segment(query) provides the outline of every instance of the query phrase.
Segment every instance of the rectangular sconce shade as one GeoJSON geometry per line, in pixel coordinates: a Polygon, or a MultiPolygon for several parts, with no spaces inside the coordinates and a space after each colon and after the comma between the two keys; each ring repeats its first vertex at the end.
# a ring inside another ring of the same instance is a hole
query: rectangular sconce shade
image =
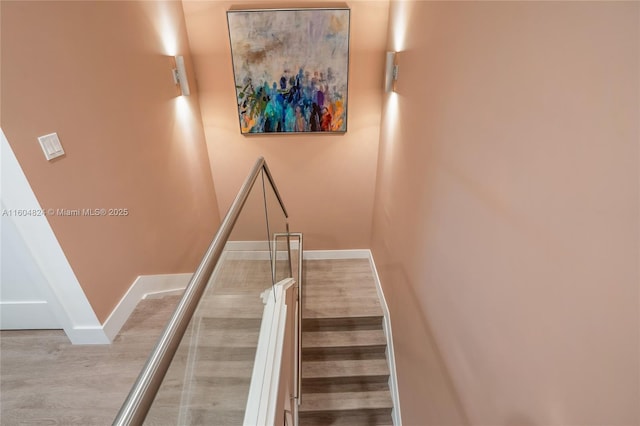
{"type": "Polygon", "coordinates": [[[398,77],[398,66],[396,63],[396,52],[387,52],[386,57],[385,80],[385,92],[395,91],[395,83],[398,77]]]}
{"type": "Polygon", "coordinates": [[[186,96],[190,95],[190,91],[187,76],[184,60],[183,56],[175,56],[175,67],[173,70],[174,83],[180,87],[180,94],[186,96]]]}

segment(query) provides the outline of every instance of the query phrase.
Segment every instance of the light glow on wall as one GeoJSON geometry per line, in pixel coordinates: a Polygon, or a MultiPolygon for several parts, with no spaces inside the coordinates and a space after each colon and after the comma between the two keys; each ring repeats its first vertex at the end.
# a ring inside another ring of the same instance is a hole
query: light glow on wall
{"type": "Polygon", "coordinates": [[[174,131],[174,139],[180,141],[181,149],[188,153],[189,159],[190,161],[194,161],[197,156],[195,148],[199,134],[200,124],[189,97],[181,96],[175,98],[175,105],[176,123],[174,131]]]}
{"type": "Polygon", "coordinates": [[[150,1],[148,2],[138,2],[147,16],[149,21],[153,26],[160,42],[159,52],[169,56],[175,56],[178,51],[178,33],[179,23],[175,17],[180,15],[176,13],[177,8],[181,7],[180,2],[166,1],[150,1]]]}
{"type": "MultiPolygon", "coordinates": [[[[396,1],[391,3],[390,16],[391,25],[390,32],[390,44],[394,50],[393,59],[393,63],[399,68],[400,64],[401,52],[408,48],[406,38],[410,19],[414,3],[413,1],[396,1]]],[[[388,92],[382,118],[385,131],[384,136],[387,144],[391,144],[397,137],[397,133],[401,130],[397,128],[400,113],[399,108],[399,95],[397,92],[399,76],[397,67],[393,76],[395,80],[391,81],[393,91],[388,92]]],[[[387,68],[389,68],[389,55],[388,53],[387,68]]]]}
{"type": "Polygon", "coordinates": [[[184,131],[188,131],[190,127],[190,122],[193,116],[189,102],[186,97],[181,96],[176,98],[176,116],[179,122],[184,126],[184,131]]]}
{"type": "Polygon", "coordinates": [[[392,3],[392,29],[391,33],[393,50],[399,52],[406,49],[406,36],[409,16],[411,16],[411,9],[413,6],[412,2],[406,1],[400,1],[392,3]]]}
{"type": "Polygon", "coordinates": [[[158,3],[158,11],[159,15],[157,21],[158,30],[161,38],[165,54],[172,56],[176,55],[178,50],[177,33],[176,24],[173,20],[173,15],[169,9],[172,5],[171,2],[158,3]]]}
{"type": "Polygon", "coordinates": [[[201,184],[203,178],[201,168],[197,167],[200,159],[199,141],[205,139],[202,133],[202,125],[198,118],[198,114],[194,109],[192,98],[184,96],[179,96],[174,99],[175,111],[175,123],[174,121],[172,152],[173,156],[181,158],[188,164],[193,165],[184,176],[192,184],[194,188],[201,184]]]}
{"type": "Polygon", "coordinates": [[[179,155],[187,159],[187,163],[194,164],[197,159],[197,154],[195,145],[197,139],[195,133],[197,124],[188,97],[180,96],[174,99],[175,105],[175,124],[173,136],[175,155],[179,155]]]}
{"type": "Polygon", "coordinates": [[[384,126],[385,132],[385,139],[388,141],[393,141],[396,137],[398,117],[399,111],[399,95],[395,92],[390,92],[386,103],[385,108],[383,119],[384,126]]]}
{"type": "Polygon", "coordinates": [[[395,4],[395,9],[393,9],[392,28],[392,33],[393,40],[390,41],[393,43],[393,49],[397,52],[401,51],[405,46],[405,39],[407,35],[407,10],[409,7],[406,1],[400,1],[395,4]]]}

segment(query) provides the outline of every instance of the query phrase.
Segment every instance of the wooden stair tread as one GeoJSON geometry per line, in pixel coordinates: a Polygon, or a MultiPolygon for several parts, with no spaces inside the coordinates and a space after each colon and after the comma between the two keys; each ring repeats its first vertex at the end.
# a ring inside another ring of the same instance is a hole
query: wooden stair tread
{"type": "Polygon", "coordinates": [[[333,378],[348,377],[371,376],[389,376],[389,370],[386,359],[366,359],[364,360],[339,360],[317,361],[307,361],[302,363],[302,379],[311,378],[333,378]]]}
{"type": "Polygon", "coordinates": [[[352,392],[309,393],[303,396],[299,412],[337,411],[348,410],[377,409],[389,409],[394,408],[389,390],[384,391],[352,392]]]}
{"type": "Polygon", "coordinates": [[[382,329],[376,329],[374,330],[347,330],[325,331],[304,331],[302,337],[302,349],[321,347],[327,348],[338,347],[356,347],[369,346],[386,345],[386,339],[382,329]]]}
{"type": "Polygon", "coordinates": [[[379,316],[383,315],[377,295],[371,296],[348,298],[338,298],[334,296],[324,296],[310,297],[306,299],[303,305],[303,318],[341,317],[360,316],[379,316]]]}

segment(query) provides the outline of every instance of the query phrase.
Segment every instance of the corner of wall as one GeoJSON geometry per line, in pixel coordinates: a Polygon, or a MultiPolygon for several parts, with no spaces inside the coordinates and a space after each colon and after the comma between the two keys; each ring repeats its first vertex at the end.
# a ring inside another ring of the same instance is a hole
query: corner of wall
{"type": "Polygon", "coordinates": [[[179,292],[185,289],[193,274],[191,273],[183,273],[181,274],[174,274],[152,275],[138,276],[126,293],[104,323],[103,327],[105,335],[111,340],[115,339],[121,329],[140,301],[150,295],[179,292]]]}

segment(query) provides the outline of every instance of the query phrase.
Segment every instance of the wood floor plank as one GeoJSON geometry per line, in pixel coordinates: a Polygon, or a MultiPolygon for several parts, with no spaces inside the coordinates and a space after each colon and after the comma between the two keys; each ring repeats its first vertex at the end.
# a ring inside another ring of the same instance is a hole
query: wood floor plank
{"type": "Polygon", "coordinates": [[[71,345],[64,333],[58,330],[42,331],[0,331],[0,416],[3,424],[102,425],[111,424],[177,303],[178,297],[169,297],[140,304],[123,327],[121,333],[111,345],[71,345]]]}

